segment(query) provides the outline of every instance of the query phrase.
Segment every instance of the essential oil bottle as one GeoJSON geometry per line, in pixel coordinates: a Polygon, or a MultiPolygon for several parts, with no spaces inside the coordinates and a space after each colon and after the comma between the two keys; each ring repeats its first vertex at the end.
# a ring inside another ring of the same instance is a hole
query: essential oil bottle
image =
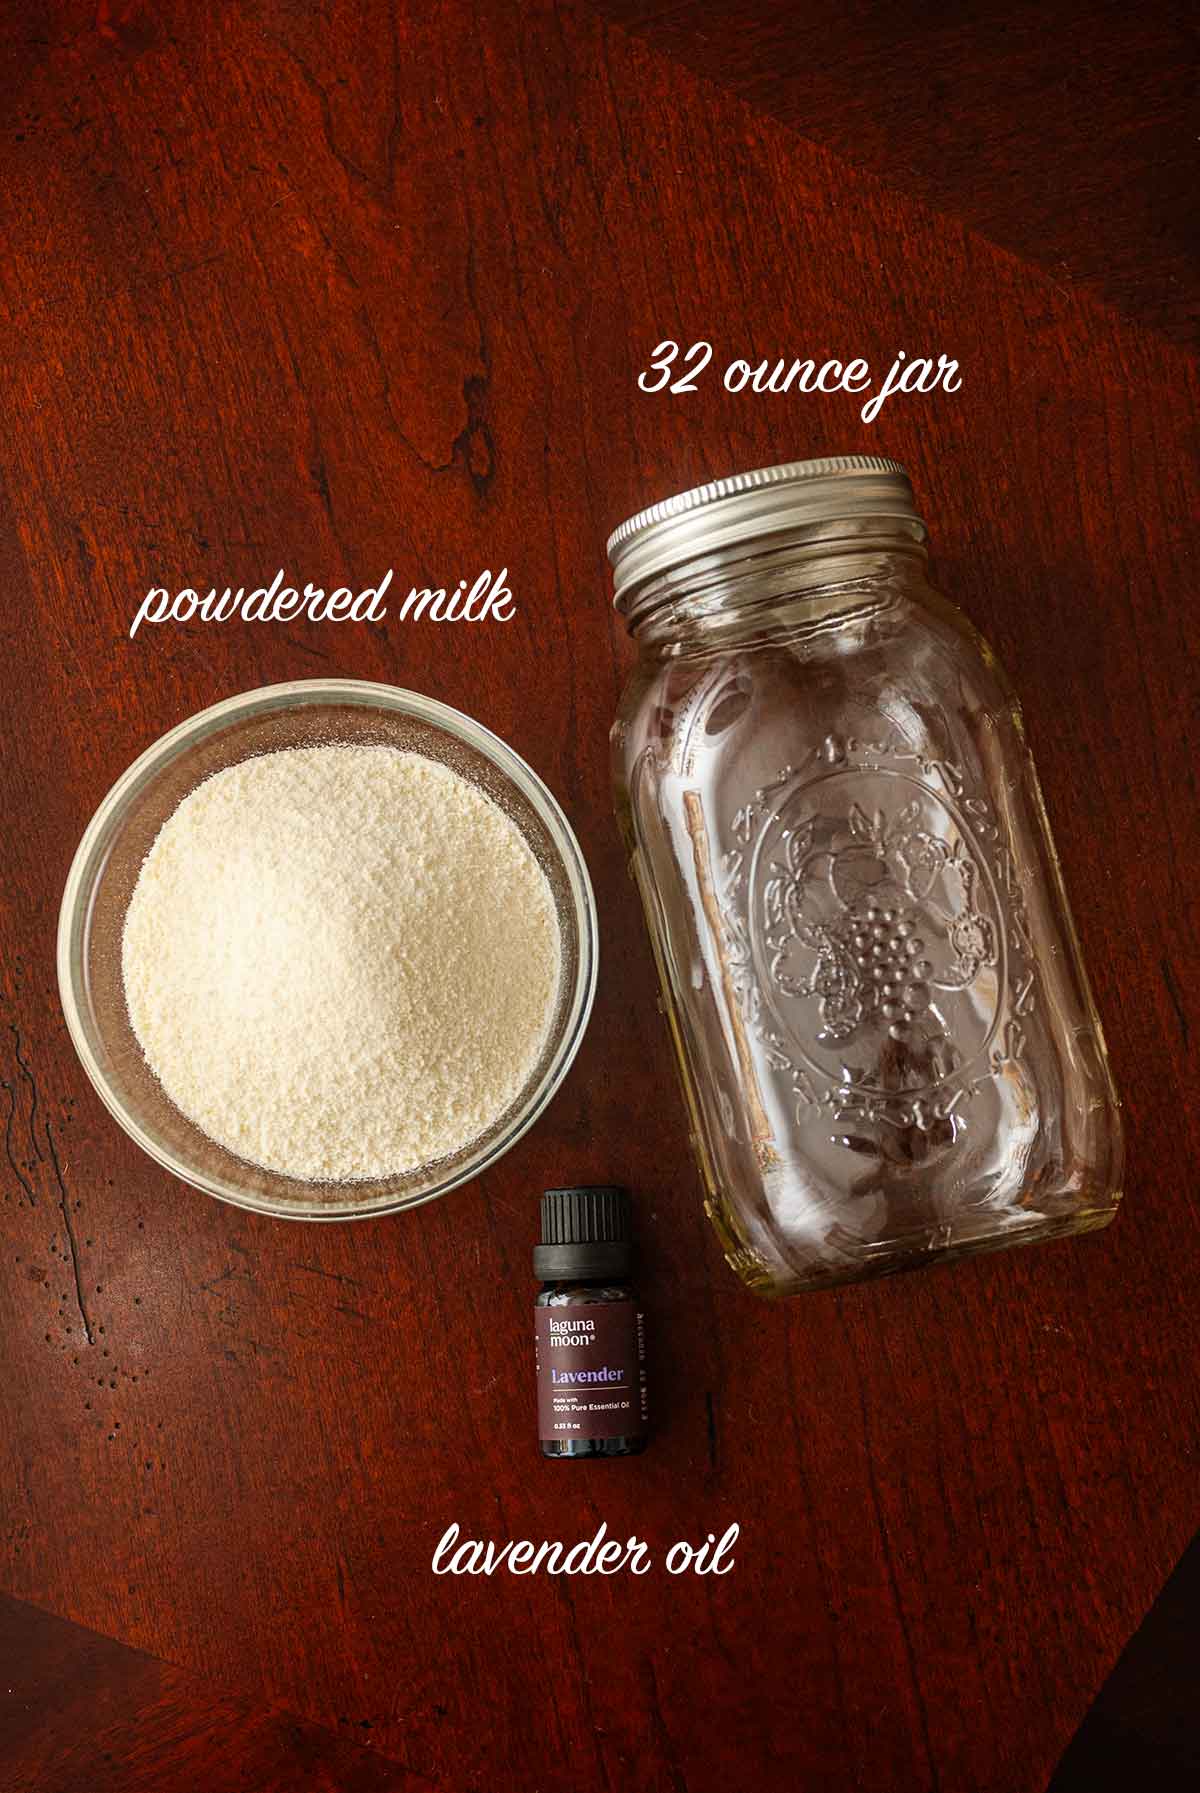
{"type": "Polygon", "coordinates": [[[643,1318],[628,1280],[632,1261],[630,1202],[626,1189],[605,1186],[556,1189],[545,1192],[541,1205],[542,1240],[533,1253],[534,1272],[543,1285],[535,1304],[539,1433],[543,1456],[556,1458],[609,1457],[636,1454],[646,1446],[647,1399],[643,1318]]]}

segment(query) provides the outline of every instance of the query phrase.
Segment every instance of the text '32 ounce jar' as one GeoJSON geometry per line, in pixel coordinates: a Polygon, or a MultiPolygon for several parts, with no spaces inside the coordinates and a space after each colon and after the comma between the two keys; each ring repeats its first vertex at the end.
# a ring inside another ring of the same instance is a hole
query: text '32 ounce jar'
{"type": "Polygon", "coordinates": [[[903,468],[872,456],[787,464],[716,482],[640,512],[610,538],[617,601],[640,651],[612,736],[618,803],[662,981],[711,1217],[732,1265],[753,1289],[772,1295],[871,1277],[964,1254],[1096,1228],[1107,1223],[1119,1202],[1122,1150],[1118,1105],[1017,704],[990,651],[963,616],[928,584],[924,530],[903,468]]]}

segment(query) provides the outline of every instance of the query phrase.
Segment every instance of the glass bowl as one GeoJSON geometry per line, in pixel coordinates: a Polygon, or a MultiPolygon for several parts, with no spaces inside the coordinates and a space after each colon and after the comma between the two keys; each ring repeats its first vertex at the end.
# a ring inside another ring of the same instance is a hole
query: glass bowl
{"type": "Polygon", "coordinates": [[[71,1038],[88,1075],[113,1116],[144,1151],[175,1176],[218,1199],[275,1216],[316,1221],[391,1213],[438,1197],[489,1167],[525,1133],[546,1107],[577,1052],[590,1013],[597,973],[597,927],[593,894],[581,850],[558,804],[532,770],[497,736],[456,710],[408,690],[353,680],[308,680],[260,688],[203,710],[161,738],[126,771],[104,799],[83,836],[69,873],[60,913],[57,956],[61,999],[71,1038]],[[517,825],[548,878],[561,931],[562,965],[557,1003],[542,1053],[524,1088],[488,1131],[449,1157],[387,1178],[320,1184],[285,1176],[243,1160],[209,1138],[173,1105],[152,1073],[129,1023],[122,978],[121,943],[126,910],[145,856],[164,822],[196,785],[218,771],[257,754],[330,742],[389,745],[440,761],[484,791],[517,825]]]}

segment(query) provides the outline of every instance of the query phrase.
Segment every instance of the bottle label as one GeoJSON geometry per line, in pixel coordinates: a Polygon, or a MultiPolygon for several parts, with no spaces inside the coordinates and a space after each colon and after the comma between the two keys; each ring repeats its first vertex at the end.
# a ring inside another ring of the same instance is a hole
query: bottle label
{"type": "Polygon", "coordinates": [[[542,1442],[640,1437],[646,1432],[647,1400],[643,1317],[633,1299],[618,1302],[535,1308],[539,1433],[542,1442]]]}

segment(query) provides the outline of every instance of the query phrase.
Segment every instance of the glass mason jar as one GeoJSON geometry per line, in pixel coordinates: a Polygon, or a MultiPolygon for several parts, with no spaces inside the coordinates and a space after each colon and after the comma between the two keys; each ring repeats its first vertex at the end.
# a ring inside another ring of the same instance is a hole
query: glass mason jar
{"type": "Polygon", "coordinates": [[[618,806],[655,953],[711,1218],[733,1267],[751,1288],[769,1295],[864,1279],[996,1247],[1090,1230],[1107,1224],[1119,1202],[1122,1153],[1119,1108],[1017,703],[991,651],[963,616],[928,583],[924,530],[903,468],[883,458],[848,457],[784,465],[715,482],[640,512],[610,538],[617,600],[640,652],[612,734],[618,806]]]}

